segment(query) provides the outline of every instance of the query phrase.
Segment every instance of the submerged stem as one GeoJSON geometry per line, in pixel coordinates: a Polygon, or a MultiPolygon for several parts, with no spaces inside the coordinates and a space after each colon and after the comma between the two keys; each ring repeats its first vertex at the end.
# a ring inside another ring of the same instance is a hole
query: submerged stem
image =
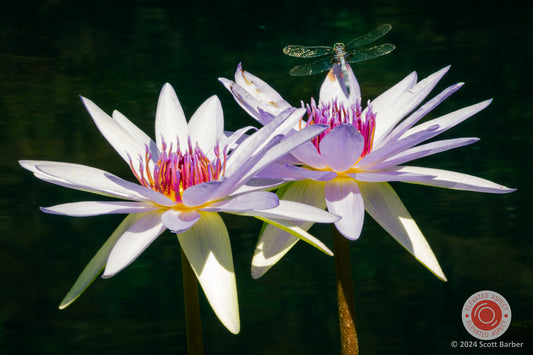
{"type": "Polygon", "coordinates": [[[181,257],[183,286],[185,310],[186,325],[187,341],[188,355],[203,355],[203,344],[200,312],[199,303],[197,279],[182,249],[181,252],[181,257]]]}
{"type": "Polygon", "coordinates": [[[355,320],[354,303],[353,284],[349,248],[349,241],[337,231],[333,225],[334,251],[338,307],[339,323],[340,329],[341,351],[341,355],[355,355],[359,354],[359,348],[355,320]]]}

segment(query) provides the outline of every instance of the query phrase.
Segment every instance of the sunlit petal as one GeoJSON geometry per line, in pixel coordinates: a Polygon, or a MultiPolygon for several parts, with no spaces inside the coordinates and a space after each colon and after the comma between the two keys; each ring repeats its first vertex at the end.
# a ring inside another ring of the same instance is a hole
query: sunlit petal
{"type": "Polygon", "coordinates": [[[125,199],[129,199],[139,201],[153,201],[162,205],[171,205],[175,203],[162,195],[152,190],[122,179],[112,174],[102,170],[82,165],[67,163],[47,161],[29,161],[25,160],[19,162],[21,166],[35,173],[36,177],[58,185],[93,193],[125,199]]]}
{"type": "Polygon", "coordinates": [[[372,101],[372,108],[374,112],[376,112],[379,118],[376,123],[376,137],[380,137],[383,132],[387,132],[394,124],[394,117],[381,114],[388,111],[389,105],[393,105],[395,101],[399,99],[404,93],[416,84],[417,78],[416,72],[412,72],[402,80],[372,101]]]}
{"type": "Polygon", "coordinates": [[[167,146],[172,146],[175,152],[179,141],[181,143],[180,147],[183,151],[188,140],[188,125],[182,107],[174,90],[170,84],[166,83],[163,87],[161,91],[157,107],[155,125],[157,147],[162,151],[164,142],[167,146]]]}
{"type": "Polygon", "coordinates": [[[268,210],[277,207],[279,204],[279,199],[275,193],[263,191],[257,191],[246,193],[233,197],[212,203],[207,207],[202,209],[208,211],[235,213],[260,210],[268,210]]]}
{"type": "Polygon", "coordinates": [[[430,112],[447,98],[454,93],[464,85],[464,83],[457,83],[445,89],[440,93],[424,104],[421,107],[408,117],[397,125],[390,134],[380,140],[375,142],[375,148],[377,148],[387,144],[388,143],[398,139],[409,129],[414,125],[427,114],[430,112]]]}
{"type": "MultiPolygon", "coordinates": [[[[263,275],[274,265],[295,245],[299,238],[271,224],[266,224],[256,247],[252,261],[252,277],[257,279],[263,275]]],[[[325,208],[324,188],[325,184],[306,180],[291,183],[281,194],[283,203],[287,206],[286,202],[291,201],[298,202],[323,209],[325,208]]],[[[313,222],[298,222],[297,224],[302,230],[307,231],[313,224],[313,222]]]]}
{"type": "Polygon", "coordinates": [[[188,230],[177,235],[181,246],[212,308],[220,320],[232,333],[237,334],[240,330],[240,324],[237,292],[231,247],[228,233],[223,221],[217,213],[203,212],[200,220],[188,230]]]}
{"type": "Polygon", "coordinates": [[[95,104],[87,98],[81,97],[82,101],[96,125],[102,134],[124,160],[129,163],[130,159],[140,154],[144,154],[146,148],[144,144],[136,140],[135,137],[130,134],[130,132],[104,112],[95,104]]]}
{"type": "Polygon", "coordinates": [[[364,146],[364,139],[357,129],[357,128],[350,124],[341,124],[330,131],[322,140],[320,144],[320,153],[329,167],[335,171],[340,172],[346,171],[353,166],[360,157],[364,146]]]}
{"type": "Polygon", "coordinates": [[[291,154],[304,164],[315,169],[323,169],[327,167],[327,163],[324,158],[320,155],[315,147],[311,142],[307,142],[292,150],[291,154]]]}
{"type": "Polygon", "coordinates": [[[185,231],[192,227],[199,220],[201,216],[196,210],[184,211],[169,209],[161,215],[161,221],[165,227],[169,229],[172,233],[180,233],[185,231]]]}
{"type": "Polygon", "coordinates": [[[331,256],[334,254],[322,241],[308,233],[300,227],[288,220],[282,219],[277,219],[271,218],[261,217],[255,216],[259,219],[270,224],[287,232],[295,236],[313,246],[324,253],[331,256]]]}
{"type": "MultiPolygon", "coordinates": [[[[256,100],[256,105],[264,111],[277,115],[284,110],[292,106],[287,102],[270,86],[265,82],[256,76],[242,69],[242,65],[240,62],[235,73],[235,78],[236,88],[242,88],[256,100]]],[[[231,86],[231,82],[220,79],[226,87],[231,86]]],[[[267,124],[269,122],[262,122],[263,124],[267,124]]]]}
{"type": "Polygon", "coordinates": [[[347,175],[358,181],[373,182],[402,181],[407,182],[428,181],[434,178],[436,176],[425,174],[419,173],[415,173],[407,170],[402,166],[395,166],[383,169],[375,171],[352,173],[347,174],[347,175]]]}
{"type": "Polygon", "coordinates": [[[273,179],[282,177],[285,181],[299,180],[303,180],[308,179],[318,181],[328,181],[336,177],[338,175],[335,172],[326,170],[313,170],[293,165],[283,164],[272,164],[266,169],[257,174],[258,177],[268,179],[273,179]]]}
{"type": "Polygon", "coordinates": [[[58,308],[63,309],[67,307],[78,298],[103,270],[111,250],[119,238],[132,226],[146,215],[141,213],[139,214],[131,214],[126,217],[86,266],[81,273],[72,287],[68,292],[58,308]]]}
{"type": "Polygon", "coordinates": [[[429,139],[457,125],[467,119],[484,109],[492,102],[492,98],[479,103],[457,110],[453,112],[418,125],[408,130],[402,137],[407,137],[411,135],[415,134],[428,128],[436,124],[439,126],[439,129],[434,132],[433,135],[430,135],[426,138],[429,139]]]}
{"type": "Polygon", "coordinates": [[[257,210],[249,212],[242,212],[238,214],[247,215],[258,217],[263,217],[275,219],[287,219],[301,221],[307,221],[317,223],[332,223],[339,220],[339,216],[328,212],[322,209],[311,206],[306,203],[302,203],[294,201],[283,200],[279,200],[279,205],[274,208],[262,210],[257,210]]]}
{"type": "MultiPolygon", "coordinates": [[[[319,97],[321,103],[330,103],[335,101],[342,105],[348,106],[356,103],[361,97],[359,84],[351,68],[348,71],[348,78],[346,82],[342,75],[340,64],[335,64],[332,69],[328,73],[320,89],[319,97]],[[349,86],[349,95],[345,94],[345,86],[349,86]]],[[[351,67],[350,66],[347,62],[347,67],[351,67]]]]}
{"type": "Polygon", "coordinates": [[[166,228],[161,222],[161,211],[153,211],[147,213],[139,220],[125,231],[114,245],[109,255],[103,276],[105,278],[112,277],[130,264],[158,237],[166,228]]]}
{"type": "Polygon", "coordinates": [[[210,152],[222,138],[224,126],[222,106],[217,96],[210,96],[197,110],[191,118],[188,125],[189,129],[189,132],[193,145],[197,143],[203,152],[210,152]]]}
{"type": "Polygon", "coordinates": [[[364,203],[357,184],[353,179],[347,178],[339,178],[327,182],[325,188],[325,197],[328,211],[342,217],[339,221],[335,222],[336,229],[347,239],[354,240],[358,239],[361,233],[364,219],[364,203]]]}
{"type": "MultiPolygon", "coordinates": [[[[128,119],[128,118],[118,111],[114,110],[112,114],[112,118],[125,130],[131,135],[136,142],[140,143],[140,146],[144,148],[138,152],[138,156],[144,156],[147,146],[151,154],[153,159],[157,159],[159,154],[156,144],[145,132],[140,129],[128,119]]],[[[131,156],[132,160],[134,160],[135,156],[131,156]]]]}
{"type": "Polygon", "coordinates": [[[365,207],[366,211],[392,236],[419,261],[440,279],[446,281],[444,274],[434,254],[425,238],[397,195],[389,184],[385,183],[361,183],[359,185],[361,193],[364,199],[365,207]]]}
{"type": "MultiPolygon", "coordinates": [[[[422,80],[408,90],[404,91],[400,96],[396,98],[378,111],[380,116],[380,123],[386,119],[387,121],[386,125],[378,124],[377,126],[374,139],[378,145],[382,138],[382,137],[386,136],[401,119],[415,108],[426,98],[429,93],[446,73],[449,70],[450,66],[448,66],[422,80]]],[[[377,110],[376,106],[373,108],[377,110]]]]}
{"type": "Polygon", "coordinates": [[[480,138],[455,138],[457,139],[443,140],[429,143],[404,150],[399,153],[388,158],[380,163],[372,165],[372,170],[377,170],[387,168],[391,166],[402,164],[410,161],[442,152],[448,150],[468,145],[477,142],[480,138]]]}
{"type": "Polygon", "coordinates": [[[42,207],[41,210],[46,213],[64,215],[78,217],[82,217],[109,214],[124,214],[146,212],[161,208],[161,207],[151,202],[110,201],[85,201],[83,202],[78,202],[62,204],[49,207],[42,207]]]}
{"type": "Polygon", "coordinates": [[[412,182],[420,184],[459,190],[474,191],[488,193],[508,193],[516,190],[516,189],[497,184],[485,179],[474,176],[446,170],[427,168],[412,166],[403,166],[402,171],[420,175],[432,176],[434,178],[412,182]]]}

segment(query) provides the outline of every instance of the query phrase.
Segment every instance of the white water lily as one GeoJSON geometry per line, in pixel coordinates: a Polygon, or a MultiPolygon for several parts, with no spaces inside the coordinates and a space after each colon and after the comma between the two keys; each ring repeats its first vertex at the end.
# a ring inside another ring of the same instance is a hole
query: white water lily
{"type": "MultiPolygon", "coordinates": [[[[313,99],[307,106],[308,119],[293,127],[295,132],[315,124],[327,124],[330,128],[319,136],[292,151],[292,161],[286,157],[284,161],[261,176],[266,177],[272,174],[291,182],[282,195],[284,199],[298,201],[324,208],[342,217],[335,225],[339,232],[350,240],[358,239],[362,229],[365,211],[418,260],[442,280],[446,278],[430,246],[389,182],[398,181],[455,189],[494,193],[508,193],[514,190],[477,177],[445,170],[401,165],[415,159],[474,143],[479,138],[458,138],[422,143],[455,126],[488,106],[491,99],[416,125],[424,116],[461,87],[462,83],[450,86],[424,104],[419,106],[450,67],[445,68],[418,82],[415,71],[362,108],[360,88],[352,69],[347,65],[351,92],[347,96],[339,64],[331,69],[321,87],[318,105],[313,99]]],[[[251,73],[245,72],[239,63],[234,80],[219,79],[233,95],[239,105],[262,124],[269,124],[268,116],[260,113],[267,112],[273,116],[291,107],[272,87],[251,73]]],[[[253,259],[252,276],[259,278],[282,257],[298,241],[293,236],[267,226],[261,236],[253,259]]],[[[313,223],[299,224],[306,231],[313,223]]]]}
{"type": "Polygon", "coordinates": [[[226,226],[218,213],[223,212],[256,217],[303,239],[329,255],[331,251],[321,242],[294,224],[291,219],[329,223],[336,221],[338,217],[320,209],[295,202],[279,200],[276,194],[262,190],[272,181],[257,181],[247,185],[255,175],[287,152],[322,132],[326,127],[317,125],[286,138],[285,135],[304,113],[301,109],[289,109],[281,113],[269,124],[247,137],[245,133],[254,127],[246,127],[231,134],[224,134],[222,108],[218,97],[212,96],[200,106],[188,123],[173,88],[165,83],[159,98],[155,124],[156,138],[155,142],[123,115],[115,110],[111,118],[89,99],[81,99],[102,134],[128,164],[139,183],[133,183],[105,171],[83,165],[48,161],[20,161],[21,166],[33,172],[36,177],[53,184],[121,199],[121,201],[90,201],[69,203],[43,208],[43,212],[72,216],[92,216],[104,214],[129,214],[123,221],[86,267],[62,302],[59,308],[65,308],[77,298],[103,270],[103,278],[114,276],[131,263],[166,229],[176,233],[180,244],[210,304],[220,320],[232,333],[239,333],[240,327],[237,292],[230,241],[226,226]]]}

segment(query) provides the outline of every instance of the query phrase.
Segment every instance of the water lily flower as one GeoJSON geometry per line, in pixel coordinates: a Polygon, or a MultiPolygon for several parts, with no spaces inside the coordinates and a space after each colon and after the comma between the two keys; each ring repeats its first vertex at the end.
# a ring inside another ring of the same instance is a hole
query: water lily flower
{"type": "MultiPolygon", "coordinates": [[[[447,279],[425,238],[389,182],[399,181],[454,189],[493,193],[508,193],[514,190],[477,177],[451,171],[407,165],[401,165],[412,160],[474,143],[479,138],[461,138],[424,142],[455,126],[488,106],[492,100],[487,100],[422,123],[416,124],[428,113],[463,85],[459,83],[451,86],[420,106],[430,92],[449,69],[444,68],[418,82],[415,71],[362,108],[360,88],[352,69],[348,66],[348,79],[351,91],[347,94],[339,64],[330,70],[321,87],[318,104],[313,98],[310,103],[302,106],[307,109],[307,120],[302,120],[294,128],[294,132],[318,123],[330,126],[328,130],[291,152],[292,163],[286,156],[284,162],[266,172],[282,176],[288,181],[293,181],[283,194],[284,199],[298,201],[324,208],[342,217],[335,225],[338,231],[349,240],[358,240],[362,229],[365,211],[418,260],[443,281],[447,279]]],[[[270,123],[262,112],[269,112],[272,116],[293,106],[264,81],[243,69],[239,63],[234,80],[219,79],[232,94],[239,105],[254,118],[264,125],[270,123]]],[[[281,231],[277,231],[267,226],[261,236],[253,259],[252,276],[259,278],[296,243],[297,239],[281,231]]],[[[313,223],[302,223],[301,228],[308,229],[313,223]]]]}
{"type": "Polygon", "coordinates": [[[120,199],[119,201],[91,201],[68,203],[40,209],[47,213],[71,216],[92,216],[106,214],[129,214],[123,221],[86,267],[59,307],[64,309],[75,300],[103,270],[103,278],[114,276],[131,263],[160,235],[167,229],[177,234],[179,243],[197,278],[210,304],[222,323],[233,333],[238,333],[240,329],[237,293],[232,254],[228,232],[219,212],[253,216],[304,239],[327,254],[333,254],[325,245],[291,222],[301,220],[329,223],[336,221],[339,217],[318,208],[295,202],[279,200],[275,193],[262,190],[272,184],[272,180],[251,180],[255,175],[287,152],[324,131],[325,126],[310,127],[296,135],[284,137],[305,112],[300,109],[289,109],[273,118],[270,123],[248,136],[253,127],[245,127],[233,133],[224,133],[223,111],[219,100],[216,96],[209,97],[197,110],[188,123],[176,94],[170,84],[165,84],[161,92],[157,108],[155,124],[156,137],[155,142],[118,111],[113,111],[112,118],[86,97],[81,99],[102,134],[130,167],[138,183],[130,182],[103,170],[76,164],[48,161],[20,161],[21,166],[33,172],[37,178],[57,185],[120,199]]]}

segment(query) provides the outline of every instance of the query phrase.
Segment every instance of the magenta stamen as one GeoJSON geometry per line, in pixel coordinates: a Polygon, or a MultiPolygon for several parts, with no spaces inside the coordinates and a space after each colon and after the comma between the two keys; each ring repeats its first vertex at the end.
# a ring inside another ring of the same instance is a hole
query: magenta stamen
{"type": "MultiPolygon", "coordinates": [[[[330,126],[324,132],[313,139],[312,143],[320,154],[319,146],[322,139],[335,127],[342,124],[352,124],[361,134],[364,138],[364,146],[361,157],[363,157],[370,152],[372,148],[375,126],[375,115],[370,106],[363,117],[361,107],[359,101],[349,107],[339,104],[337,100],[327,104],[321,103],[317,106],[316,101],[312,98],[310,104],[305,105],[308,117],[306,125],[317,124],[324,124],[330,126]]],[[[304,107],[303,102],[301,107],[304,107]]]]}
{"type": "Polygon", "coordinates": [[[172,151],[172,143],[168,148],[165,142],[162,143],[162,150],[158,159],[154,164],[153,171],[151,171],[149,163],[152,157],[147,146],[144,158],[140,156],[139,168],[138,172],[133,168],[134,164],[130,158],[130,166],[138,181],[143,185],[161,193],[177,202],[182,202],[182,194],[188,187],[202,183],[218,179],[224,174],[227,155],[226,148],[221,156],[218,144],[214,149],[215,157],[211,162],[198,146],[192,148],[192,143],[189,138],[188,145],[188,151],[182,153],[179,149],[179,143],[177,151],[172,151]]]}

